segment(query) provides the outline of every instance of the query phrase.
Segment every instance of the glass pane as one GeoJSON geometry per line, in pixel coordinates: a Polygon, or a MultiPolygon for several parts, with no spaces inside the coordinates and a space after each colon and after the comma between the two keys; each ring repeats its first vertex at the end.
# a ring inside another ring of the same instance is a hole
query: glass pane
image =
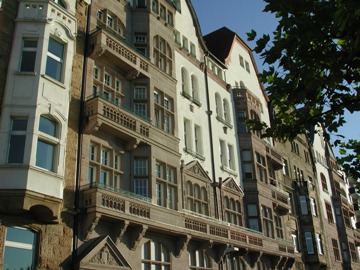
{"type": "Polygon", "coordinates": [[[24,40],[24,48],[37,48],[37,40],[24,40]]]}
{"type": "Polygon", "coordinates": [[[4,258],[4,262],[3,269],[6,270],[27,270],[34,269],[33,266],[33,252],[32,250],[28,250],[10,247],[5,247],[4,258]]]}
{"type": "Polygon", "coordinates": [[[36,52],[32,51],[23,51],[22,54],[22,58],[21,62],[20,71],[25,72],[34,72],[35,68],[35,66],[36,52]]]}
{"type": "Polygon", "coordinates": [[[15,131],[26,131],[27,129],[27,119],[13,119],[12,124],[12,130],[15,131]]]}
{"type": "Polygon", "coordinates": [[[6,230],[6,239],[7,241],[11,241],[29,244],[33,245],[35,241],[35,234],[32,232],[28,230],[16,228],[8,227],[6,230]]]}
{"type": "Polygon", "coordinates": [[[23,163],[24,150],[25,146],[25,142],[26,136],[24,135],[11,135],[9,152],[8,159],[8,163],[23,163]]]}
{"type": "Polygon", "coordinates": [[[59,81],[61,80],[61,78],[62,64],[49,56],[47,58],[46,71],[45,73],[52,78],[59,81]]]}
{"type": "Polygon", "coordinates": [[[41,167],[50,171],[53,171],[53,160],[54,156],[55,146],[49,143],[45,142],[39,140],[38,143],[37,147],[36,162],[36,166],[37,166],[41,167]]]}
{"type": "Polygon", "coordinates": [[[45,133],[54,137],[56,137],[56,123],[53,121],[45,117],[43,117],[41,116],[39,125],[39,129],[40,131],[45,133]]]}
{"type": "Polygon", "coordinates": [[[49,46],[48,51],[50,52],[61,59],[63,58],[63,52],[64,48],[63,44],[62,44],[58,42],[53,39],[50,38],[49,41],[49,46]]]}

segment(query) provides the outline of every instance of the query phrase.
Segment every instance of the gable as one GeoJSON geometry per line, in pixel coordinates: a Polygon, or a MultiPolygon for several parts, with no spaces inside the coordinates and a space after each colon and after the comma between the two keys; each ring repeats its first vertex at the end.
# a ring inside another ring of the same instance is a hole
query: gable
{"type": "Polygon", "coordinates": [[[132,269],[128,263],[117,248],[116,246],[109,236],[105,237],[100,237],[97,239],[81,253],[78,260],[79,262],[79,269],[93,270],[98,269],[108,269],[117,270],[132,269]]]}
{"type": "Polygon", "coordinates": [[[198,161],[193,161],[182,167],[184,173],[197,179],[207,182],[212,182],[212,181],[208,175],[208,173],[206,172],[198,161]]]}
{"type": "Polygon", "coordinates": [[[222,182],[222,187],[226,189],[231,190],[233,192],[240,193],[242,195],[244,194],[242,190],[235,180],[234,179],[229,177],[230,178],[225,179],[223,183],[222,182]]]}

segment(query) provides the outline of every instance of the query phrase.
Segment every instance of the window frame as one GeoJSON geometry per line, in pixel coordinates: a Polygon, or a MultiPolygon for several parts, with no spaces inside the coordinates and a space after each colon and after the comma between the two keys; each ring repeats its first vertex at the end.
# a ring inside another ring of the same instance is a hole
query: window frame
{"type": "Polygon", "coordinates": [[[21,58],[20,60],[19,71],[22,72],[35,72],[36,59],[37,55],[38,39],[36,38],[27,37],[23,37],[22,44],[21,58]],[[24,64],[28,65],[29,57],[29,52],[33,56],[31,60],[31,67],[30,69],[22,67],[24,66],[24,64]],[[28,41],[36,41],[36,46],[34,47],[28,46],[27,47],[25,43],[28,41]],[[25,56],[24,54],[26,54],[26,58],[25,56]]]}
{"type": "Polygon", "coordinates": [[[46,62],[45,75],[57,81],[62,82],[64,81],[64,68],[65,62],[66,48],[66,44],[65,44],[57,39],[52,37],[49,37],[49,38],[46,62]],[[55,42],[53,44],[59,45],[62,47],[61,56],[59,56],[49,50],[51,50],[51,42],[55,42]],[[54,64],[55,63],[56,65],[56,69],[55,74],[52,74],[54,71],[52,66],[50,71],[50,65],[54,64]],[[54,61],[52,64],[48,61],[50,60],[54,61]]]}

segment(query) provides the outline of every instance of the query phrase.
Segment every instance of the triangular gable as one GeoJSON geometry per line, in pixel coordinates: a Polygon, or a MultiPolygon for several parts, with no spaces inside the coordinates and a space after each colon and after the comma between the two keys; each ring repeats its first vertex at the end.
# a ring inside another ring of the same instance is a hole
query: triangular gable
{"type": "Polygon", "coordinates": [[[109,236],[105,237],[100,237],[93,242],[90,246],[85,249],[79,257],[79,269],[93,270],[104,269],[121,270],[128,269],[132,269],[128,263],[117,248],[116,246],[109,236]]]}
{"type": "Polygon", "coordinates": [[[238,184],[233,178],[229,177],[230,178],[225,179],[222,184],[222,188],[223,187],[227,188],[233,191],[235,191],[243,195],[244,193],[241,188],[238,184]]]}
{"type": "Polygon", "coordinates": [[[207,172],[206,172],[198,161],[192,161],[184,166],[183,168],[183,172],[190,176],[194,177],[195,178],[200,179],[207,182],[212,182],[211,178],[208,176],[207,172]]]}

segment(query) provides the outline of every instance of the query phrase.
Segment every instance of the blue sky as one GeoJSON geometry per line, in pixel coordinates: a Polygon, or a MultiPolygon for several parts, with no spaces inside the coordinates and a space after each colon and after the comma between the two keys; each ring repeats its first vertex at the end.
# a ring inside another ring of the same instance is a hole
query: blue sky
{"type": "MultiPolygon", "coordinates": [[[[261,0],[225,0],[221,1],[215,0],[191,0],[196,12],[201,28],[202,34],[205,35],[224,26],[225,26],[235,32],[252,48],[254,47],[254,43],[248,42],[246,33],[251,31],[253,29],[257,32],[259,37],[263,34],[271,34],[277,25],[277,22],[274,14],[262,12],[266,4],[261,0]]],[[[346,139],[360,139],[360,112],[353,114],[347,113],[346,118],[347,124],[338,132],[344,135],[346,139]]],[[[262,70],[262,61],[256,54],[255,56],[256,63],[259,70],[262,70]]],[[[335,149],[335,154],[337,154],[337,150],[335,149]]]]}

